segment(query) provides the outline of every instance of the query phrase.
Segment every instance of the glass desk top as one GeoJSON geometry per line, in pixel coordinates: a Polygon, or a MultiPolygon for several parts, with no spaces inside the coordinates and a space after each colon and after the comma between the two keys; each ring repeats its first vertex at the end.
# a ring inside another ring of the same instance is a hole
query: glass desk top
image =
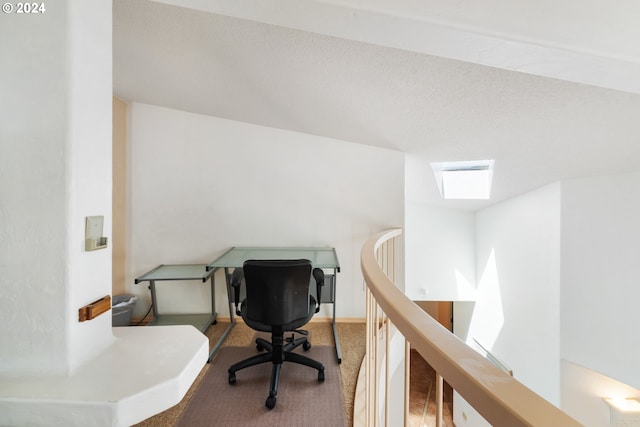
{"type": "Polygon", "coordinates": [[[160,265],[135,279],[136,284],[143,281],[177,280],[195,280],[199,279],[204,282],[211,276],[212,272],[207,270],[207,266],[204,264],[184,264],[180,265],[160,265]]]}
{"type": "Polygon", "coordinates": [[[251,259],[265,260],[266,259],[307,259],[312,262],[313,267],[324,268],[334,268],[340,271],[340,265],[334,248],[328,247],[234,247],[206,266],[207,270],[224,267],[230,267],[237,268],[243,266],[244,261],[251,259]]]}

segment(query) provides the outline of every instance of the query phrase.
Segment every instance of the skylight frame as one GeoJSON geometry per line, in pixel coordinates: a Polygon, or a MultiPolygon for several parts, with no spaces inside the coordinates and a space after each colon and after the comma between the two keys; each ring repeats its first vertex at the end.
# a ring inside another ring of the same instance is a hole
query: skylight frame
{"type": "Polygon", "coordinates": [[[473,160],[471,161],[460,161],[431,163],[438,188],[442,197],[449,200],[486,200],[490,198],[491,192],[493,172],[495,160],[473,160]]]}

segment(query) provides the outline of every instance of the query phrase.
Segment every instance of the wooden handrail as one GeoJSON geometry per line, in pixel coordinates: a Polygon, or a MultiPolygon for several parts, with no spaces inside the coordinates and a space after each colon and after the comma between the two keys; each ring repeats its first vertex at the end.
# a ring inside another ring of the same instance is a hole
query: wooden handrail
{"type": "Polygon", "coordinates": [[[522,426],[557,427],[582,426],[562,411],[492,364],[445,328],[404,295],[379,267],[375,251],[386,241],[400,235],[403,230],[393,229],[376,234],[365,243],[361,252],[361,268],[366,283],[377,303],[395,326],[434,370],[493,426],[517,427],[522,426]]]}

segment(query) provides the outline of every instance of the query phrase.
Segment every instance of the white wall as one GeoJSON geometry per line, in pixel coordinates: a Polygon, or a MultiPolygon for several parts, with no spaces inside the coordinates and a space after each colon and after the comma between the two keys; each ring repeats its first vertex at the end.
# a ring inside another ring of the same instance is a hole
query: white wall
{"type": "MultiPolygon", "coordinates": [[[[456,326],[463,319],[469,319],[469,336],[482,336],[481,341],[512,368],[517,379],[552,403],[557,405],[585,425],[594,427],[608,424],[609,410],[602,397],[640,396],[640,379],[637,368],[640,346],[635,338],[635,328],[640,322],[637,306],[640,290],[635,282],[640,275],[640,222],[640,173],[577,179],[551,185],[478,212],[477,217],[478,301],[456,305],[456,326]]],[[[464,401],[457,398],[454,415],[457,425],[480,423],[464,401]]]]}
{"type": "Polygon", "coordinates": [[[427,200],[428,188],[436,185],[430,164],[412,155],[407,155],[405,163],[405,228],[404,232],[405,248],[405,293],[411,300],[434,301],[458,301],[475,299],[475,216],[474,212],[432,206],[427,200]]]}
{"type": "Polygon", "coordinates": [[[640,371],[637,364],[640,359],[640,343],[637,338],[640,321],[639,301],[640,295],[640,173],[580,179],[563,182],[562,219],[562,292],[561,297],[562,357],[573,363],[578,364],[640,389],[640,371]]]}
{"type": "MultiPolygon", "coordinates": [[[[466,342],[473,347],[473,337],[511,368],[515,378],[553,404],[560,405],[560,199],[561,195],[560,184],[553,184],[477,212],[476,246],[477,298],[475,305],[466,305],[473,313],[460,313],[461,305],[456,305],[456,325],[460,319],[471,319],[466,342]]],[[[457,394],[454,403],[454,422],[460,426],[471,426],[479,422],[473,410],[457,394]]]]}
{"type": "Polygon", "coordinates": [[[78,323],[78,309],[83,306],[112,293],[111,267],[112,259],[111,244],[105,249],[92,252],[84,252],[85,230],[85,218],[89,216],[102,215],[104,219],[103,235],[111,239],[112,195],[112,8],[110,0],[91,1],[74,0],[69,2],[70,59],[69,66],[69,137],[68,190],[69,194],[67,215],[69,239],[68,244],[69,259],[67,296],[70,306],[66,317],[70,328],[68,357],[72,368],[101,353],[112,342],[110,314],[103,315],[89,322],[78,323]]]}
{"type": "Polygon", "coordinates": [[[475,300],[475,264],[474,241],[475,219],[473,212],[435,207],[423,204],[408,202],[406,204],[405,227],[405,256],[406,294],[411,300],[434,301],[462,301],[475,300]]]}
{"type": "Polygon", "coordinates": [[[84,253],[85,216],[105,215],[105,235],[110,234],[111,185],[111,2],[106,0],[88,3],[80,0],[68,0],[46,3],[47,11],[37,16],[0,14],[0,53],[3,60],[0,69],[0,253],[0,376],[39,375],[43,373],[65,373],[71,371],[85,360],[102,351],[111,340],[111,317],[105,314],[90,322],[78,323],[78,308],[111,293],[110,249],[84,253]]]}
{"type": "Polygon", "coordinates": [[[468,338],[477,338],[482,345],[491,350],[513,370],[515,378],[552,403],[559,404],[560,362],[560,184],[553,184],[481,211],[477,215],[477,254],[478,294],[468,338]]]}
{"type": "MultiPolygon", "coordinates": [[[[147,285],[133,285],[134,278],[161,263],[208,263],[233,246],[335,246],[341,265],[337,286],[337,316],[342,317],[364,317],[364,294],[359,262],[361,244],[373,233],[387,228],[403,226],[404,156],[398,152],[173,110],[133,102],[131,106],[131,232],[129,289],[148,300],[147,285]]],[[[158,305],[161,312],[206,311],[210,306],[208,287],[191,283],[165,286],[158,282],[158,305]]],[[[226,291],[220,285],[216,294],[217,312],[227,316],[226,291]]],[[[144,314],[149,305],[142,303],[136,307],[138,315],[144,314]]],[[[216,283],[224,284],[223,277],[217,274],[216,283]]],[[[326,306],[324,314],[330,315],[330,306],[326,306]]]]}

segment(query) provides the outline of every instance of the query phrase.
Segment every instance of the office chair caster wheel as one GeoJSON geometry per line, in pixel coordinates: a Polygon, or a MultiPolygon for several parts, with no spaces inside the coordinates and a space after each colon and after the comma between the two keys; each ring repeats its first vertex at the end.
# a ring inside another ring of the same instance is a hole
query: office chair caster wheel
{"type": "Polygon", "coordinates": [[[270,410],[274,408],[276,404],[276,397],[272,396],[270,396],[266,399],[265,406],[270,410]]]}
{"type": "Polygon", "coordinates": [[[234,385],[236,382],[236,377],[235,373],[229,373],[228,380],[229,384],[234,385]]]}
{"type": "Polygon", "coordinates": [[[308,351],[311,347],[311,343],[310,343],[307,341],[306,340],[303,344],[303,349],[304,351],[308,351]]]}
{"type": "Polygon", "coordinates": [[[262,352],[264,350],[264,346],[262,344],[258,343],[256,344],[256,348],[258,352],[262,352]]]}
{"type": "Polygon", "coordinates": [[[318,374],[318,381],[320,382],[324,382],[325,378],[325,376],[324,371],[319,371],[318,374]]]}

